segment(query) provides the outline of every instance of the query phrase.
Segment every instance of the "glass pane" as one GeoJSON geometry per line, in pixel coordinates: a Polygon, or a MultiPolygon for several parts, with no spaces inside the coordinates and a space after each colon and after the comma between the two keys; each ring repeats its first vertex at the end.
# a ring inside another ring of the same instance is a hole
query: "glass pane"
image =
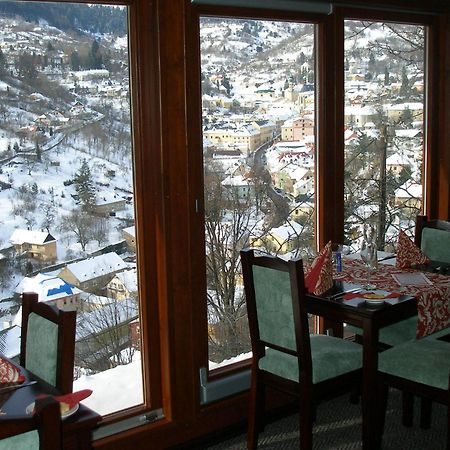
{"type": "Polygon", "coordinates": [[[239,251],[245,247],[252,246],[266,252],[289,256],[307,255],[314,253],[315,183],[315,115],[314,106],[315,88],[314,25],[310,24],[277,21],[205,17],[201,19],[201,68],[203,123],[203,140],[205,199],[205,227],[210,369],[248,356],[250,347],[239,257],[239,251]]]}
{"type": "Polygon", "coordinates": [[[143,402],[140,353],[138,289],[136,270],[136,249],[134,227],[133,178],[128,62],[127,8],[103,5],[3,2],[0,6],[1,18],[0,85],[1,107],[0,138],[0,193],[2,258],[0,262],[3,335],[8,337],[5,352],[10,356],[17,356],[20,346],[20,318],[16,316],[20,303],[20,292],[38,291],[40,301],[52,303],[63,309],[77,309],[77,333],[74,389],[91,388],[94,393],[84,402],[102,414],[108,414],[143,402]]]}
{"type": "Polygon", "coordinates": [[[352,251],[358,251],[363,222],[370,221],[377,225],[379,250],[395,252],[399,230],[403,229],[413,237],[416,214],[421,212],[422,198],[422,174],[424,147],[424,91],[425,29],[421,26],[390,23],[347,20],[345,24],[345,220],[345,238],[352,251]]]}

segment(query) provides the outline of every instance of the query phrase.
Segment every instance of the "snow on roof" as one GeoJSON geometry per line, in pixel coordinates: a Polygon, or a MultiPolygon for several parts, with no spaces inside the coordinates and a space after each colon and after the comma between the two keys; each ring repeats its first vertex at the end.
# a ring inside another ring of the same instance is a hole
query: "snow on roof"
{"type": "Polygon", "coordinates": [[[423,188],[421,184],[416,183],[412,183],[409,179],[408,181],[398,188],[397,188],[395,192],[395,196],[399,198],[414,198],[421,199],[422,197],[423,188]]]}
{"type": "Polygon", "coordinates": [[[74,276],[81,282],[83,282],[97,277],[122,271],[127,268],[127,264],[114,252],[111,252],[104,254],[73,263],[67,265],[67,269],[71,271],[74,276]]]}
{"type": "Polygon", "coordinates": [[[82,293],[79,289],[56,276],[44,273],[40,273],[34,277],[24,277],[15,289],[15,293],[20,294],[24,292],[36,292],[39,297],[39,301],[46,302],[82,293]]]}
{"type": "Polygon", "coordinates": [[[241,175],[237,175],[235,176],[229,176],[223,180],[221,184],[224,186],[236,186],[234,187],[241,186],[247,186],[250,184],[248,178],[245,178],[241,175]]]}
{"type": "Polygon", "coordinates": [[[138,290],[137,276],[137,272],[136,268],[133,269],[124,271],[117,274],[116,275],[116,276],[123,284],[127,289],[130,292],[137,292],[138,290]]]}
{"type": "Polygon", "coordinates": [[[407,129],[405,130],[395,130],[395,136],[398,137],[412,138],[417,136],[421,134],[421,130],[417,129],[407,129]]]}
{"type": "Polygon", "coordinates": [[[395,166],[402,165],[406,166],[406,165],[410,166],[411,165],[411,161],[405,156],[398,153],[395,153],[386,159],[386,165],[391,166],[395,166]]]}
{"type": "Polygon", "coordinates": [[[135,237],[135,226],[129,226],[131,227],[127,227],[122,230],[133,237],[135,237]]]}
{"type": "Polygon", "coordinates": [[[286,241],[294,237],[296,237],[303,231],[303,227],[298,223],[294,221],[291,221],[279,227],[272,228],[269,233],[278,237],[286,241]]]}
{"type": "Polygon", "coordinates": [[[20,229],[16,229],[11,236],[10,239],[11,244],[16,245],[21,245],[25,243],[41,245],[46,244],[44,243],[54,242],[56,239],[47,232],[27,230],[20,229]]]}

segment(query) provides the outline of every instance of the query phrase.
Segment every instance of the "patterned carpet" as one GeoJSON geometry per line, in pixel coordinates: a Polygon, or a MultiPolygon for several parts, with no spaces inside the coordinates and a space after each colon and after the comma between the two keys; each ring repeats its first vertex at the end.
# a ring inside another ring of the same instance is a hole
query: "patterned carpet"
{"type": "MultiPolygon", "coordinates": [[[[446,446],[447,420],[447,408],[434,402],[431,428],[427,430],[420,429],[418,416],[419,410],[418,401],[414,411],[415,415],[414,426],[410,428],[404,427],[401,423],[401,397],[399,391],[390,391],[382,449],[409,450],[445,450],[446,446]]],[[[313,431],[313,448],[319,450],[361,450],[361,410],[360,405],[350,404],[348,395],[320,404],[317,411],[317,418],[313,431]]],[[[264,431],[259,438],[258,449],[268,449],[279,450],[299,448],[298,433],[298,415],[292,415],[267,425],[264,431]]],[[[211,446],[204,445],[196,448],[212,450],[221,450],[225,449],[236,450],[246,449],[246,435],[242,434],[211,446]]]]}

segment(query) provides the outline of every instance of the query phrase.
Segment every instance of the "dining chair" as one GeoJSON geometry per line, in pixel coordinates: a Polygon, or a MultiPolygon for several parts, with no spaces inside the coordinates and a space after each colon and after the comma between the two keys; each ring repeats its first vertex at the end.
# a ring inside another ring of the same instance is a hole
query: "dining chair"
{"type": "Polygon", "coordinates": [[[318,399],[336,396],[344,392],[348,392],[361,383],[362,369],[362,350],[360,345],[350,341],[324,335],[310,335],[309,330],[303,267],[302,260],[285,261],[277,257],[255,255],[253,250],[249,249],[240,252],[253,357],[252,362],[249,418],[248,427],[248,449],[257,449],[258,434],[264,422],[265,395],[266,387],[274,388],[292,395],[299,399],[299,413],[300,447],[305,450],[312,448],[312,432],[314,412],[314,404],[318,399]]]}
{"type": "Polygon", "coordinates": [[[62,450],[61,418],[59,402],[49,396],[35,401],[35,412],[28,417],[21,416],[3,417],[0,429],[0,450],[62,450]]]}
{"type": "Polygon", "coordinates": [[[447,271],[450,267],[450,222],[448,221],[436,219],[431,220],[425,215],[418,215],[416,218],[416,224],[414,242],[431,261],[435,263],[442,263],[445,267],[439,267],[439,271],[447,271]]]}
{"type": "Polygon", "coordinates": [[[72,392],[73,382],[75,335],[76,325],[76,311],[62,311],[55,306],[39,301],[37,293],[22,293],[22,319],[20,365],[28,370],[41,379],[54,386],[63,394],[72,392]]]}
{"type": "Polygon", "coordinates": [[[378,369],[378,380],[381,391],[380,400],[380,435],[383,429],[389,386],[430,400],[439,402],[448,406],[447,450],[450,450],[450,343],[437,339],[430,339],[424,338],[419,340],[409,341],[382,352],[379,356],[378,369]]]}

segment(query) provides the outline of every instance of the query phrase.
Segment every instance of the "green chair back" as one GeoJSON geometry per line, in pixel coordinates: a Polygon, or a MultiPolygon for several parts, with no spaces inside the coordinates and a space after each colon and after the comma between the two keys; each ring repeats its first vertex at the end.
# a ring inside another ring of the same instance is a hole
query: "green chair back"
{"type": "Polygon", "coordinates": [[[259,334],[261,339],[266,342],[295,351],[297,350],[296,343],[294,317],[289,273],[274,269],[260,266],[253,266],[253,274],[255,293],[257,320],[259,327],[259,334]]]}
{"type": "Polygon", "coordinates": [[[26,340],[26,362],[25,367],[40,378],[52,385],[56,385],[57,375],[58,349],[58,325],[51,321],[35,313],[30,313],[28,321],[28,330],[26,340]]]}
{"type": "Polygon", "coordinates": [[[427,227],[422,229],[421,249],[425,255],[433,261],[436,261],[450,264],[450,231],[427,227]]]}

